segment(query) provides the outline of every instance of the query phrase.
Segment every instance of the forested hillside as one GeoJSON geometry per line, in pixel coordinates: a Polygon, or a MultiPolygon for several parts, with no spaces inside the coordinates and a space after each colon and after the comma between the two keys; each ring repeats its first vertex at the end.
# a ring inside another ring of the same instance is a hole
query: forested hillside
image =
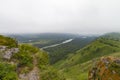
{"type": "MultiPolygon", "coordinates": [[[[103,56],[107,56],[111,55],[112,56],[116,56],[114,55],[120,56],[119,51],[120,53],[120,40],[112,35],[110,33],[109,36],[111,37],[106,37],[108,34],[104,36],[102,36],[100,37],[85,47],[79,50],[74,53],[69,54],[67,58],[63,60],[61,60],[55,64],[54,63],[54,67],[55,67],[65,74],[66,77],[71,80],[87,80],[88,78],[88,73],[91,68],[98,59],[103,56]]],[[[118,32],[117,34],[119,34],[118,32]]]]}
{"type": "Polygon", "coordinates": [[[50,60],[51,63],[53,64],[60,60],[65,59],[66,58],[68,54],[73,53],[78,50],[84,47],[96,39],[97,37],[94,36],[90,37],[82,37],[80,36],[78,37],[74,39],[72,39],[74,40],[68,43],[53,47],[45,49],[44,50],[48,52],[49,52],[50,60]]]}

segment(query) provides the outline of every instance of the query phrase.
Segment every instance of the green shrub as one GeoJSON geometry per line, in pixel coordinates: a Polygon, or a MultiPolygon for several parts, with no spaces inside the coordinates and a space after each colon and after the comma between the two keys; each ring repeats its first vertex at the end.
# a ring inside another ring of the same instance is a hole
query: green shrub
{"type": "Polygon", "coordinates": [[[18,79],[17,75],[15,71],[16,67],[12,65],[5,63],[0,63],[0,80],[18,80],[18,79]]]}
{"type": "Polygon", "coordinates": [[[113,70],[119,74],[120,74],[120,64],[118,64],[114,62],[112,62],[109,67],[112,72],[113,70]]]}
{"type": "Polygon", "coordinates": [[[18,42],[14,39],[9,37],[5,37],[1,35],[0,36],[0,45],[2,45],[7,46],[11,48],[12,47],[18,47],[18,42]]]}
{"type": "Polygon", "coordinates": [[[38,66],[40,69],[44,69],[46,65],[47,66],[49,63],[49,58],[47,53],[42,51],[41,51],[37,53],[36,57],[38,62],[38,66]]]}
{"type": "MultiPolygon", "coordinates": [[[[23,67],[21,68],[28,67],[27,69],[29,70],[24,70],[23,68],[24,71],[28,71],[32,69],[33,67],[33,54],[36,54],[32,52],[35,52],[36,52],[36,48],[33,47],[29,45],[20,45],[19,48],[19,52],[13,55],[13,59],[17,59],[16,60],[18,63],[18,67],[23,67]],[[35,51],[34,51],[34,50],[35,50],[35,51]]],[[[22,72],[22,71],[21,70],[21,72],[22,72]]]]}
{"type": "Polygon", "coordinates": [[[49,68],[41,73],[40,76],[41,74],[41,79],[44,80],[66,80],[66,78],[55,69],[49,66],[49,68]]]}

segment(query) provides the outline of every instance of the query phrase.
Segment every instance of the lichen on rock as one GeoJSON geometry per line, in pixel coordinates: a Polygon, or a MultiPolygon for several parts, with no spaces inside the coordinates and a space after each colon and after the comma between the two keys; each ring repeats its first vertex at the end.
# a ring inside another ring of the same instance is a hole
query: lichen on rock
{"type": "Polygon", "coordinates": [[[95,65],[89,72],[88,76],[88,80],[120,80],[120,59],[112,57],[102,57],[95,65]]]}

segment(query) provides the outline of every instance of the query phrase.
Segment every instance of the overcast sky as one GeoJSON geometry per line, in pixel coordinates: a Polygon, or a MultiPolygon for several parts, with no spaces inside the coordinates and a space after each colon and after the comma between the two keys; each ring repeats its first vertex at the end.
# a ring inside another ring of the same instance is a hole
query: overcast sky
{"type": "Polygon", "coordinates": [[[95,33],[114,32],[120,32],[120,0],[0,0],[0,33],[33,33],[54,32],[77,33],[95,33]]]}

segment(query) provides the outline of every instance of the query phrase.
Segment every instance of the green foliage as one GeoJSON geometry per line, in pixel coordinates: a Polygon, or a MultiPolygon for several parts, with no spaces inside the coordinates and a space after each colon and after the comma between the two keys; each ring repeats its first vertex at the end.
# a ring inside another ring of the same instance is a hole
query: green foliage
{"type": "Polygon", "coordinates": [[[41,73],[40,75],[42,80],[66,80],[66,79],[63,75],[53,68],[49,66],[48,67],[50,68],[48,68],[41,73]]]}
{"type": "Polygon", "coordinates": [[[120,64],[118,63],[112,62],[109,67],[109,68],[111,71],[115,71],[116,72],[120,75],[120,64]]]}
{"type": "Polygon", "coordinates": [[[38,66],[40,69],[44,69],[49,63],[49,58],[47,53],[43,51],[41,51],[36,54],[36,58],[38,62],[38,66]]]}
{"type": "Polygon", "coordinates": [[[34,58],[33,58],[35,54],[40,50],[35,47],[29,45],[23,44],[24,45],[20,45],[19,48],[19,52],[18,53],[13,55],[13,59],[16,59],[18,63],[18,67],[23,67],[21,68],[27,67],[29,67],[24,70],[23,68],[23,71],[20,72],[25,72],[31,70],[33,67],[33,62],[34,58]],[[26,69],[27,69],[27,70],[26,71],[26,69]]]}
{"type": "Polygon", "coordinates": [[[0,63],[0,80],[18,80],[17,76],[17,72],[16,74],[15,70],[16,69],[14,65],[12,65],[5,63],[0,63]]]}
{"type": "Polygon", "coordinates": [[[15,57],[15,58],[19,60],[19,65],[22,66],[26,66],[30,67],[31,66],[33,62],[31,61],[33,61],[33,57],[30,55],[29,54],[29,53],[20,52],[16,54],[15,57]]]}
{"type": "Polygon", "coordinates": [[[17,47],[18,45],[16,40],[12,38],[8,37],[3,37],[5,36],[0,35],[0,45],[2,45],[7,46],[11,48],[12,47],[17,47]]]}
{"type": "Polygon", "coordinates": [[[19,46],[20,51],[16,54],[13,56],[13,57],[19,61],[19,65],[22,66],[26,66],[30,67],[32,65],[33,61],[33,59],[31,51],[31,47],[27,45],[20,45],[20,48],[19,46]],[[29,49],[30,47],[30,51],[29,49]]]}
{"type": "Polygon", "coordinates": [[[31,45],[26,44],[22,44],[22,46],[21,44],[19,48],[21,52],[28,52],[30,54],[34,54],[38,52],[39,50],[39,48],[37,48],[31,45]]]}

